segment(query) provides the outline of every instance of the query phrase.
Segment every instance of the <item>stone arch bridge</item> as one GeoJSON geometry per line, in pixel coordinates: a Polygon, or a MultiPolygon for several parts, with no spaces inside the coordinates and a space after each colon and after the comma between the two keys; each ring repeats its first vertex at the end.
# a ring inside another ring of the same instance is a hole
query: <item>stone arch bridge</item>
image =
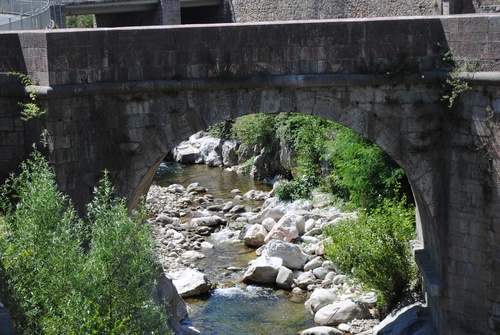
{"type": "Polygon", "coordinates": [[[439,334],[500,334],[500,162],[498,154],[500,99],[500,16],[485,15],[313,21],[279,23],[176,26],[82,30],[62,30],[0,33],[0,70],[28,73],[36,84],[33,88],[47,114],[42,118],[24,123],[20,121],[18,101],[24,97],[24,90],[13,76],[0,75],[0,177],[5,178],[29,152],[31,143],[38,142],[41,129],[45,129],[46,150],[54,167],[60,188],[70,195],[80,209],[90,198],[91,192],[103,170],[108,169],[120,195],[127,197],[131,206],[147,191],[156,169],[169,149],[192,134],[222,120],[256,112],[273,113],[296,111],[339,122],[360,133],[377,144],[405,169],[416,199],[419,244],[414,251],[427,287],[427,298],[433,322],[439,334]],[[442,101],[444,80],[451,65],[442,58],[449,50],[464,67],[460,78],[470,86],[450,109],[442,101]]]}

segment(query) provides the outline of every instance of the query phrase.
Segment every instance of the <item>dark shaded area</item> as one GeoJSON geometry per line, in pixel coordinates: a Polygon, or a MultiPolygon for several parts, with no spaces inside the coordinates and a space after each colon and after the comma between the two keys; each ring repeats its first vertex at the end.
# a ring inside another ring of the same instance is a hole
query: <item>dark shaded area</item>
{"type": "Polygon", "coordinates": [[[230,8],[229,3],[226,2],[222,5],[214,6],[192,7],[185,8],[181,8],[181,24],[196,24],[219,23],[230,23],[234,22],[230,8]]]}

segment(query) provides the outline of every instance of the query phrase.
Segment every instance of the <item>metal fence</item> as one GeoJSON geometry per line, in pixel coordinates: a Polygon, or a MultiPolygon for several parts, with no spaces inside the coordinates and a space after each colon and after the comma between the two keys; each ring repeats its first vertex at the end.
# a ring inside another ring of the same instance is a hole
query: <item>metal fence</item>
{"type": "Polygon", "coordinates": [[[49,7],[49,0],[0,0],[0,30],[20,30],[43,29],[51,25],[51,19],[49,7]]]}

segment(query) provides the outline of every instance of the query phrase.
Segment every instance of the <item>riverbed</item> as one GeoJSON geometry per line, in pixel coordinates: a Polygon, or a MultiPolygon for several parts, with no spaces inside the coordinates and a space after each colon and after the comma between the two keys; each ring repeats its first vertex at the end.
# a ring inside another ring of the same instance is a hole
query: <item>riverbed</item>
{"type": "MultiPolygon", "coordinates": [[[[245,269],[249,261],[256,258],[255,250],[245,246],[231,230],[224,229],[207,237],[207,241],[213,244],[214,248],[200,251],[207,256],[194,262],[197,268],[204,271],[217,288],[200,297],[184,299],[191,310],[188,317],[184,322],[193,326],[206,335],[229,335],[233,334],[264,335],[270,334],[291,335],[298,334],[303,330],[315,325],[310,314],[306,310],[304,305],[307,295],[295,295],[288,291],[252,285],[246,285],[241,282],[242,271],[233,271],[228,269],[245,269]]],[[[175,163],[163,163],[159,169],[155,178],[155,183],[161,186],[180,184],[185,187],[193,183],[198,183],[217,199],[230,200],[236,195],[230,192],[238,188],[242,194],[252,189],[270,191],[270,186],[258,182],[247,176],[243,176],[223,168],[208,167],[204,165],[183,165],[175,163]]],[[[259,202],[254,202],[254,206],[259,206],[259,202]]]]}

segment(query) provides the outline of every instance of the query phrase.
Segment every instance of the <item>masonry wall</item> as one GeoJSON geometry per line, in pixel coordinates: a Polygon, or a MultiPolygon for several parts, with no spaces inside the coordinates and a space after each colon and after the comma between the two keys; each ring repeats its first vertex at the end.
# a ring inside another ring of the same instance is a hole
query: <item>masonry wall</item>
{"type": "MultiPolygon", "coordinates": [[[[137,198],[142,187],[147,187],[151,173],[169,143],[251,106],[274,112],[300,109],[350,125],[381,145],[407,169],[419,204],[425,244],[435,271],[441,280],[441,290],[428,298],[436,326],[445,334],[493,334],[500,331],[498,241],[499,172],[497,121],[499,111],[499,89],[491,83],[499,80],[472,81],[475,91],[464,93],[462,103],[450,111],[435,102],[431,106],[422,104],[429,95],[412,89],[416,79],[404,71],[427,71],[447,71],[451,66],[442,60],[449,49],[457,59],[476,62],[480,71],[499,71],[500,17],[491,15],[445,17],[342,20],[255,24],[176,27],[150,27],[85,30],[0,33],[0,55],[6,62],[0,64],[2,71],[26,71],[38,85],[38,94],[49,109],[47,120],[52,136],[51,161],[58,166],[58,180],[62,189],[89,195],[102,168],[110,168],[123,195],[137,198]],[[384,105],[385,92],[379,93],[381,84],[370,75],[391,72],[401,75],[397,93],[390,101],[401,101],[400,109],[384,105]],[[155,153],[139,150],[142,146],[155,148],[155,153]],[[162,128],[161,135],[149,136],[162,128]],[[417,148],[407,143],[422,143],[417,148]]],[[[16,86],[4,81],[0,86],[0,127],[0,148],[24,157],[28,131],[16,118],[17,97],[4,93],[16,86]]],[[[423,81],[430,73],[420,72],[418,78],[423,81]]],[[[440,93],[433,87],[434,101],[440,93]]]]}
{"type": "Polygon", "coordinates": [[[251,22],[274,21],[303,20],[320,19],[343,18],[378,17],[401,16],[441,15],[441,2],[432,0],[416,0],[402,1],[380,0],[375,1],[369,0],[359,0],[355,1],[343,0],[304,0],[300,1],[286,0],[271,1],[267,0],[232,0],[232,9],[235,22],[251,22]]]}

